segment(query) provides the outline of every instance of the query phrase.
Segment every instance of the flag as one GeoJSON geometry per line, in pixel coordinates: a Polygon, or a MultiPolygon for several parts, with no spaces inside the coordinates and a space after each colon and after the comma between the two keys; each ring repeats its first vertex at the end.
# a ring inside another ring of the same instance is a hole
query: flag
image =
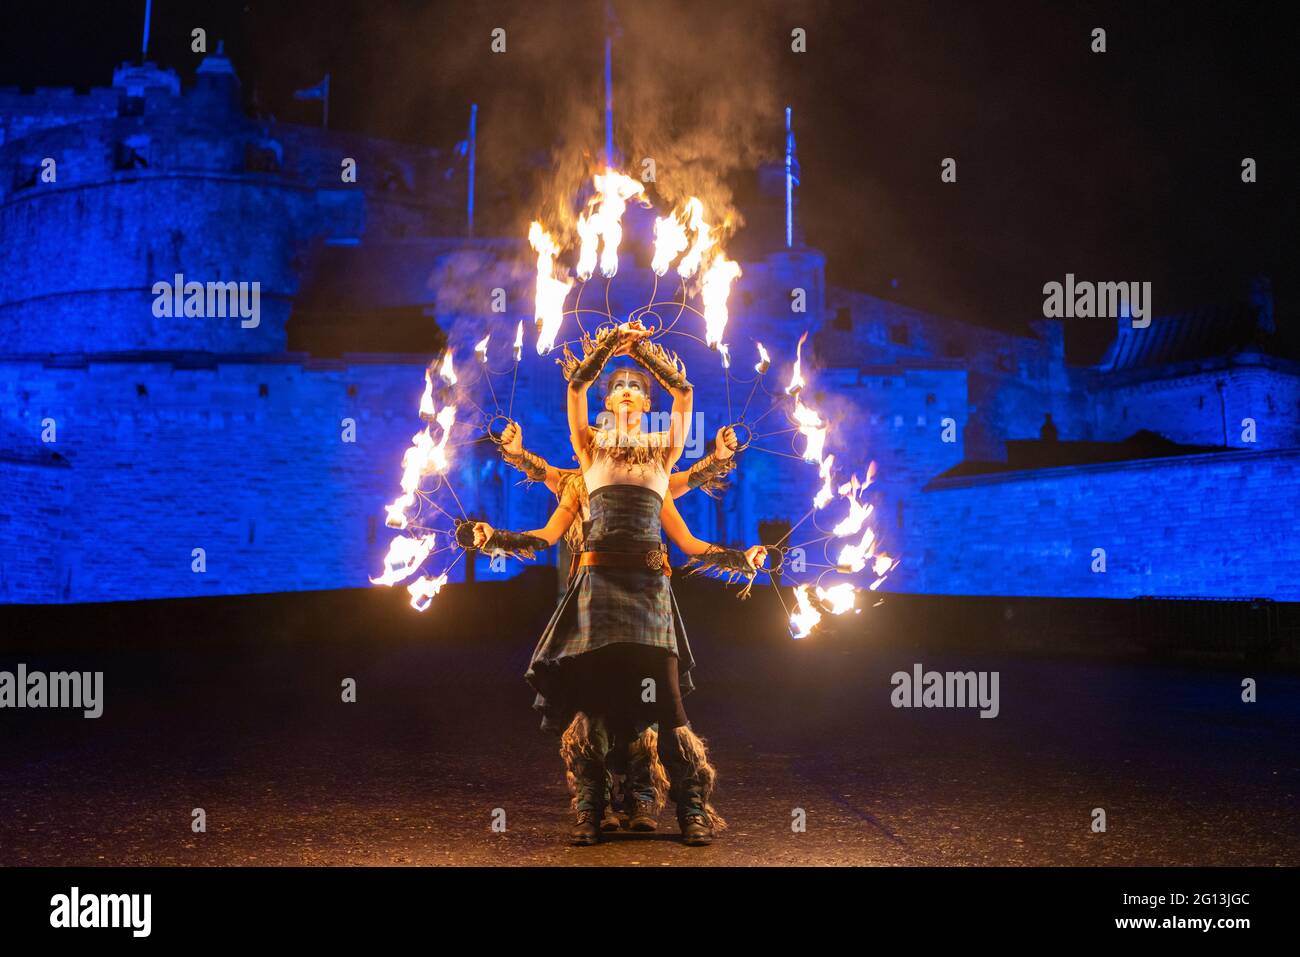
{"type": "Polygon", "coordinates": [[[303,89],[299,90],[294,93],[294,99],[299,100],[305,100],[328,99],[330,77],[327,73],[324,78],[316,85],[303,89]]]}

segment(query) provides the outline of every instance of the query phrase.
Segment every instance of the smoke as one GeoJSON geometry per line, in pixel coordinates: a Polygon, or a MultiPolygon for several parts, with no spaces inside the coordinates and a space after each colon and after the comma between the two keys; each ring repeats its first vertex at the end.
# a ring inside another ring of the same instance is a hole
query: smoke
{"type": "Polygon", "coordinates": [[[357,55],[365,61],[356,78],[367,126],[400,139],[452,143],[462,138],[470,102],[479,104],[478,165],[484,227],[502,235],[523,236],[531,219],[538,218],[567,246],[572,244],[578,208],[602,159],[604,143],[604,46],[607,33],[613,38],[615,144],[627,173],[641,180],[650,159],[656,179],[646,189],[663,213],[692,194],[703,199],[710,224],[741,225],[727,177],[783,150],[783,112],[777,92],[777,67],[790,42],[790,17],[773,3],[733,0],[704,3],[691,0],[536,0],[509,3],[367,6],[357,22],[357,55]],[[491,51],[496,30],[504,31],[505,52],[491,51]]]}

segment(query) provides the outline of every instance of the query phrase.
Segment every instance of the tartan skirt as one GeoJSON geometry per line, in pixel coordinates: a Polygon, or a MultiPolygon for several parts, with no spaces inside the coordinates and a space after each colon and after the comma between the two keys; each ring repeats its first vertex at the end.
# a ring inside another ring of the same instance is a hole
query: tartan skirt
{"type": "MultiPolygon", "coordinates": [[[[577,712],[620,712],[612,716],[641,726],[656,723],[672,728],[688,723],[680,699],[695,688],[690,673],[694,665],[683,622],[667,576],[653,568],[581,566],[571,580],[534,651],[526,679],[537,693],[533,708],[543,714],[542,729],[561,734],[577,712]],[[645,678],[653,678],[653,701],[646,702],[645,678]]],[[[586,551],[643,552],[660,547],[660,497],[648,488],[612,484],[590,495],[591,518],[586,527],[586,551]]]]}

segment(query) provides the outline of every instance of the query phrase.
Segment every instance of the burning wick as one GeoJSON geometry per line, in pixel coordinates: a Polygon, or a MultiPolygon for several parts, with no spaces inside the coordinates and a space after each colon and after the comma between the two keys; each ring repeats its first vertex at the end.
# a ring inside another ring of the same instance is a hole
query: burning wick
{"type": "Polygon", "coordinates": [[[490,337],[490,333],[475,346],[474,351],[476,356],[480,362],[486,364],[487,360],[487,350],[490,337]]]}
{"type": "Polygon", "coordinates": [[[452,350],[449,348],[446,352],[440,369],[439,374],[442,379],[448,386],[455,385],[457,380],[453,365],[452,350]]]}
{"type": "Polygon", "coordinates": [[[516,334],[513,346],[514,350],[514,360],[516,363],[520,362],[522,357],[523,335],[523,321],[521,320],[518,322],[516,334]]]}
{"type": "Polygon", "coordinates": [[[767,352],[762,343],[758,341],[757,345],[759,353],[759,361],[755,366],[755,371],[761,375],[766,373],[770,367],[770,357],[767,352]]]}

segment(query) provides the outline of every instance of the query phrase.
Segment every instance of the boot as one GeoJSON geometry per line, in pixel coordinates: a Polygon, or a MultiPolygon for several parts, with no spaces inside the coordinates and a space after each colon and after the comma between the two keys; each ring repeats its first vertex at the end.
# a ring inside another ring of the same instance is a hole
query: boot
{"type": "Polygon", "coordinates": [[[660,734],[658,740],[660,758],[670,782],[670,795],[677,805],[677,818],[684,841],[688,846],[704,846],[712,843],[714,835],[704,796],[704,782],[699,770],[683,750],[674,729],[660,734]]]}
{"type": "Polygon", "coordinates": [[[708,815],[703,808],[689,808],[684,811],[679,806],[678,813],[678,819],[684,843],[690,846],[704,846],[709,845],[713,842],[714,836],[711,822],[708,815]]]}
{"type": "Polygon", "coordinates": [[[577,845],[594,845],[598,842],[607,805],[608,790],[611,782],[605,770],[603,758],[587,754],[579,755],[572,768],[576,785],[575,822],[570,832],[570,843],[577,845]]]}
{"type": "Polygon", "coordinates": [[[595,845],[599,842],[600,829],[598,825],[599,817],[594,809],[588,808],[583,808],[576,811],[575,822],[570,832],[570,843],[574,845],[583,846],[595,845]]]}
{"type": "Polygon", "coordinates": [[[657,812],[653,800],[638,797],[633,800],[632,807],[628,822],[628,828],[633,831],[640,832],[652,832],[657,830],[658,825],[657,812]]]}

